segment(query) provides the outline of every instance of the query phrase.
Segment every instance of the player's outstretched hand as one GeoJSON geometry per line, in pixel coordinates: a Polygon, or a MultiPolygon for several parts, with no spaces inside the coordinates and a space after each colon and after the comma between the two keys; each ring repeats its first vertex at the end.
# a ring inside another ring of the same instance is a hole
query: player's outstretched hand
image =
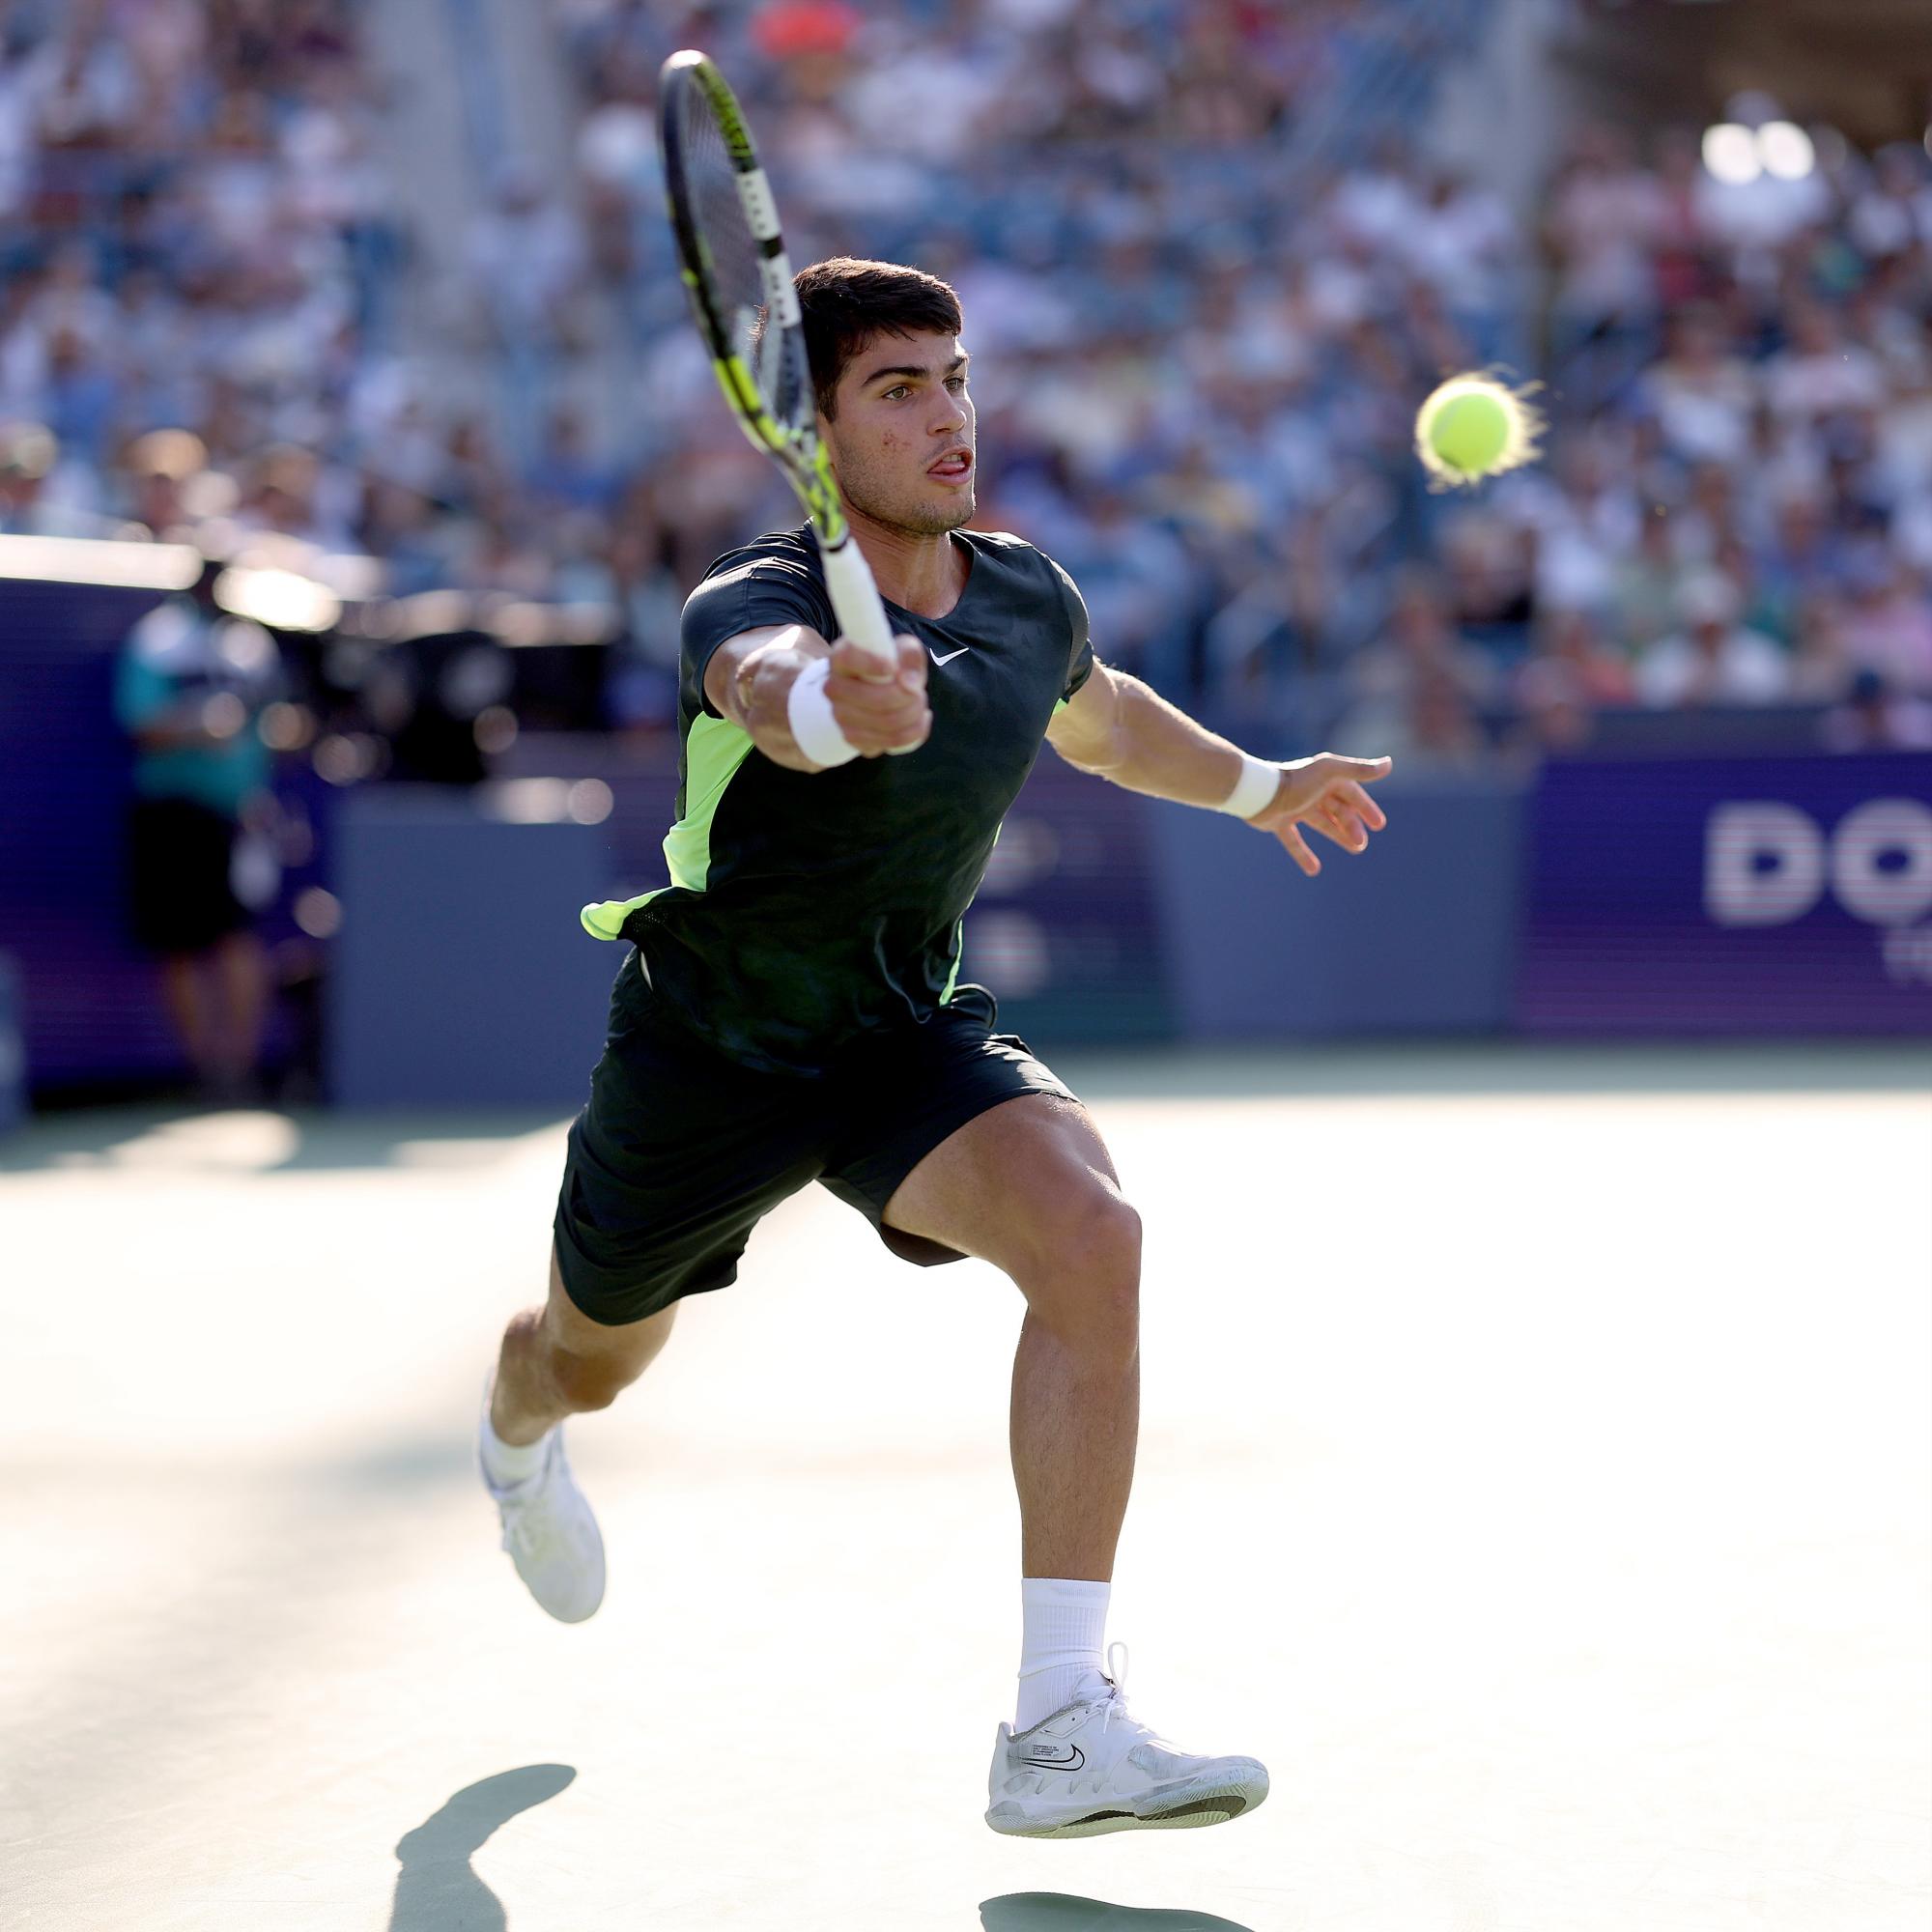
{"type": "Polygon", "coordinates": [[[931,714],[926,701],[927,662],[925,649],[917,638],[902,634],[894,639],[898,657],[896,671],[885,669],[862,647],[842,638],[834,643],[826,691],[840,731],[865,756],[871,757],[923,744],[931,729],[931,714]]]}
{"type": "Polygon", "coordinates": [[[1309,826],[1351,853],[1365,852],[1371,832],[1384,829],[1388,820],[1363,785],[1387,776],[1393,766],[1391,758],[1364,759],[1322,753],[1283,765],[1283,781],[1272,803],[1246,822],[1277,837],[1303,872],[1312,877],[1321,871],[1321,863],[1304,840],[1297,826],[1309,826]]]}

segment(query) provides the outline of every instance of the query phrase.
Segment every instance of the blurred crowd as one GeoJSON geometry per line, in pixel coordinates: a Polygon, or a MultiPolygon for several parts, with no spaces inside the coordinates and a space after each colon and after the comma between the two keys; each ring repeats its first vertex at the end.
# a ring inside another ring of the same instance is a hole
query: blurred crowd
{"type": "Polygon", "coordinates": [[[776,172],[795,260],[839,251],[918,262],[961,291],[980,414],[982,524],[1037,539],[1080,581],[1101,653],[1272,751],[1317,738],[1452,766],[1587,743],[1606,711],[1807,705],[1828,745],[1932,745],[1932,166],[1917,145],[1864,156],[1821,134],[1809,172],[1726,185],[1705,169],[1695,135],[1583,129],[1526,221],[1477,181],[1387,136],[1473,12],[1372,0],[903,0],[892,9],[810,0],[679,9],[632,0],[548,0],[580,114],[568,182],[511,163],[491,183],[461,257],[503,379],[537,406],[528,436],[482,413],[439,417],[409,380],[396,298],[411,258],[378,166],[384,98],[351,0],[15,0],[0,46],[0,531],[266,530],[378,558],[396,595],[440,587],[614,608],[619,627],[586,723],[655,732],[670,723],[680,597],[715,554],[792,508],[721,408],[685,311],[665,224],[653,109],[657,65],[677,44],[705,44],[740,84],[776,172]],[[1475,492],[1432,494],[1409,447],[1415,407],[1444,374],[1495,364],[1540,380],[1544,460],[1475,492]],[[625,410],[587,409],[577,374],[597,354],[614,361],[625,410]]]}
{"type": "Polygon", "coordinates": [[[11,0],[0,12],[0,531],[84,536],[136,524],[156,535],[224,518],[351,546],[361,512],[350,450],[356,387],[389,322],[385,309],[403,239],[390,219],[375,142],[381,108],[350,0],[11,0]]]}

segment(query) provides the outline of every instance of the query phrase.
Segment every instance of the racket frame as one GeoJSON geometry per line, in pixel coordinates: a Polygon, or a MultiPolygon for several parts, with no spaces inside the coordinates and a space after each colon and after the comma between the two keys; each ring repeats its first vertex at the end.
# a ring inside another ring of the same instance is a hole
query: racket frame
{"type": "Polygon", "coordinates": [[[668,210],[693,315],[727,404],[752,444],[776,460],[811,522],[839,631],[887,668],[896,666],[892,627],[868,565],[854,540],[827,454],[815,430],[812,387],[799,304],[773,193],[742,108],[716,64],[698,49],[683,49],[667,59],[660,73],[660,135],[668,210]],[[766,320],[756,354],[798,358],[795,374],[806,406],[801,421],[783,422],[770,410],[755,372],[736,347],[710,273],[710,256],[695,215],[676,127],[680,90],[693,84],[700,91],[723,137],[742,212],[757,246],[766,320]]]}

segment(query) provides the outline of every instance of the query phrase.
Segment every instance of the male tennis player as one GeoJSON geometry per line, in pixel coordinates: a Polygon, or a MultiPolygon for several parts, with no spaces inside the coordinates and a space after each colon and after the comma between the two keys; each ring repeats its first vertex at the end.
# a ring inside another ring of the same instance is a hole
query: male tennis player
{"type": "Polygon", "coordinates": [[[898,631],[896,674],[838,639],[810,529],[769,535],[720,557],[688,602],[683,618],[679,817],[665,842],[673,884],[638,899],[584,909],[591,931],[629,941],[589,1100],[569,1135],[547,1304],[512,1318],[485,1393],[478,1455],[515,1566],[544,1609],[567,1622],[591,1616],[606,1586],[602,1538],[563,1453],[562,1419],[608,1406],[666,1345],[680,1297],[729,1285],[753,1227],[780,1201],[814,1179],[867,1217],[894,1253],[925,1266],[977,1255],[1007,1271],[1027,1300],[1011,1387],[1011,1456],[1021,1514],[1023,1642],[1015,1724],[999,1726],[986,1823],[1002,1833],[1047,1837],[1225,1822],[1263,1801],[1267,1774],[1254,1758],[1189,1756],[1128,1716],[1102,1625],[1136,1451],[1140,1226],[1089,1113],[1019,1038],[997,1033],[992,996],[958,980],[961,920],[1043,739],[1073,764],[1135,790],[1241,816],[1317,873],[1303,825],[1358,853],[1386,820],[1363,787],[1390,763],[1321,755],[1276,767],[1249,757],[1092,654],[1083,600],[1060,567],[1020,538],[963,529],[974,511],[975,417],[954,292],[912,268],[836,258],[797,274],[822,438],[859,542],[898,631]]]}

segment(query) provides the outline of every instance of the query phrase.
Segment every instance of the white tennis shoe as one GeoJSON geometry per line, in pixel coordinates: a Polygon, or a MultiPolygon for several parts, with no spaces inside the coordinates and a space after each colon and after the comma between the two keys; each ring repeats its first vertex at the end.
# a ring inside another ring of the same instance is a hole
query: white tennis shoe
{"type": "Polygon", "coordinates": [[[988,1827],[1001,1833],[1036,1837],[1076,1837],[1125,1830],[1199,1828],[1226,1822],[1257,1807],[1268,1793],[1268,1773],[1256,1759],[1243,1756],[1203,1757],[1182,1752],[1128,1714],[1124,1697],[1126,1646],[1116,1642],[1107,1649],[1106,1690],[1067,1706],[1016,1737],[1004,1721],[999,1728],[989,1782],[988,1827]]]}
{"type": "Polygon", "coordinates": [[[495,1373],[487,1379],[478,1430],[477,1466],[501,1518],[502,1547],[539,1605],[554,1618],[571,1624],[588,1619],[600,1606],[607,1583],[603,1540],[590,1507],[573,1480],[563,1442],[563,1423],[554,1426],[546,1438],[546,1458],[536,1475],[504,1489],[494,1483],[482,1459],[482,1424],[488,1419],[495,1373]]]}

